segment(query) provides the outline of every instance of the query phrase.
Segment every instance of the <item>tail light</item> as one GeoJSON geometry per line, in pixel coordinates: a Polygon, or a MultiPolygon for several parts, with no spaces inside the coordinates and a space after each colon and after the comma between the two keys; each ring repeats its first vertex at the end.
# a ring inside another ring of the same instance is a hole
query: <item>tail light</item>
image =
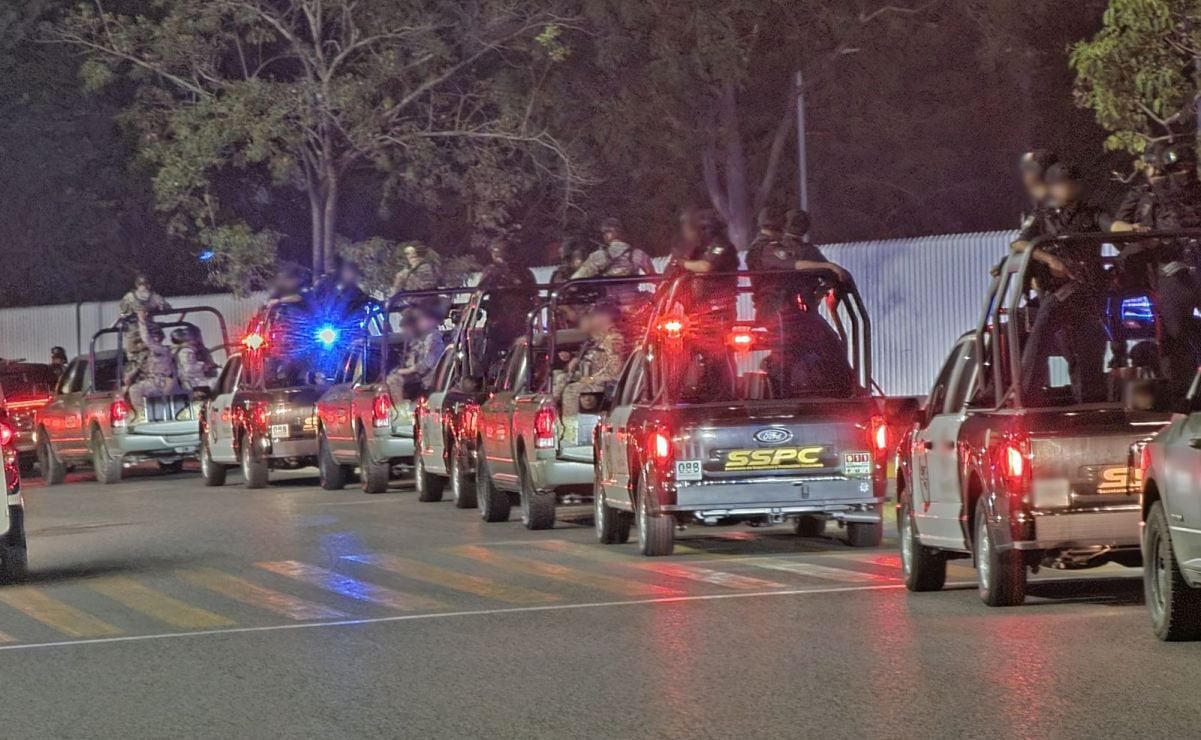
{"type": "Polygon", "coordinates": [[[0,422],[0,448],[5,448],[12,444],[16,434],[12,426],[4,422],[0,422]]]}
{"type": "Polygon", "coordinates": [[[110,423],[113,428],[122,428],[127,427],[133,412],[130,404],[123,399],[117,399],[110,405],[110,423]]]}
{"type": "Polygon", "coordinates": [[[261,334],[257,332],[253,332],[248,334],[243,338],[242,343],[248,350],[255,351],[263,349],[266,346],[267,342],[266,338],[261,334]]]}
{"type": "Polygon", "coordinates": [[[1003,481],[1006,490],[1011,494],[1024,495],[1030,490],[1032,477],[1029,442],[1025,437],[1006,436],[996,439],[992,449],[992,459],[994,471],[1003,481]]]}
{"type": "Polygon", "coordinates": [[[375,396],[372,406],[372,420],[374,428],[382,428],[389,427],[392,422],[393,413],[395,409],[391,396],[385,392],[375,396]]]}
{"type": "Polygon", "coordinates": [[[260,403],[252,406],[249,415],[249,421],[252,426],[258,430],[265,432],[269,428],[270,410],[266,404],[260,403]]]}
{"type": "Polygon", "coordinates": [[[687,320],[682,317],[669,317],[661,320],[657,325],[657,329],[663,338],[671,340],[677,340],[682,338],[687,328],[687,320]]]}
{"type": "Polygon", "coordinates": [[[883,416],[875,416],[871,418],[870,431],[870,443],[874,452],[879,456],[887,453],[889,446],[889,437],[887,421],[883,416]]]}
{"type": "Polygon", "coordinates": [[[755,339],[754,330],[748,327],[736,327],[731,330],[727,336],[726,341],[727,346],[732,350],[736,352],[748,352],[752,350],[755,344],[755,339]]]}
{"type": "Polygon", "coordinates": [[[551,449],[555,447],[555,437],[557,417],[554,407],[544,407],[539,409],[535,416],[534,422],[535,432],[535,449],[551,449]]]}
{"type": "Polygon", "coordinates": [[[477,436],[480,410],[479,404],[469,403],[463,409],[460,422],[463,436],[470,439],[474,439],[477,436]]]}
{"type": "Polygon", "coordinates": [[[646,450],[655,463],[660,464],[670,461],[673,456],[673,445],[669,436],[663,430],[656,430],[649,433],[646,442],[646,450]]]}

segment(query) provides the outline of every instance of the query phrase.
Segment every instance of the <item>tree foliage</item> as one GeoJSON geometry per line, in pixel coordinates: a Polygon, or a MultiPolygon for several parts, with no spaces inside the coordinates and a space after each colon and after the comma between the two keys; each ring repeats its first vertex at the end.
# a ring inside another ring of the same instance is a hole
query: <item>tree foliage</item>
{"type": "Polygon", "coordinates": [[[1147,141],[1169,137],[1195,124],[1201,99],[1201,0],[1111,0],[1104,16],[1102,29],[1090,40],[1077,43],[1072,49],[1071,64],[1077,75],[1077,93],[1080,103],[1094,112],[1099,124],[1112,133],[1107,144],[1112,148],[1137,152],[1143,149],[1147,141]]]}

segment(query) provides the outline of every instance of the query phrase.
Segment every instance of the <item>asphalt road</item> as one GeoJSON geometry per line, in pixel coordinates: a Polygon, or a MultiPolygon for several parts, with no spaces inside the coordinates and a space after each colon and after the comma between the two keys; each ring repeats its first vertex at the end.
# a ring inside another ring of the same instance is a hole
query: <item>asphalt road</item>
{"type": "Polygon", "coordinates": [[[529,533],[517,522],[490,525],[448,503],[422,505],[403,481],[385,495],[321,492],[310,472],[292,473],[266,491],[246,491],[236,475],[224,489],[205,489],[194,472],[166,478],[146,470],[118,486],[100,487],[84,471],[62,487],[26,486],[32,575],[28,584],[0,589],[0,720],[3,737],[413,737],[563,738],[852,737],[1195,737],[1201,645],[1162,645],[1152,637],[1142,603],[1139,571],[1111,569],[1039,578],[1025,607],[990,611],[977,600],[971,568],[954,565],[947,592],[911,595],[903,589],[894,540],[874,552],[851,550],[832,526],[824,539],[799,539],[786,527],[689,529],[672,559],[641,559],[634,546],[603,547],[594,543],[589,510],[564,511],[554,531],[529,533]]]}

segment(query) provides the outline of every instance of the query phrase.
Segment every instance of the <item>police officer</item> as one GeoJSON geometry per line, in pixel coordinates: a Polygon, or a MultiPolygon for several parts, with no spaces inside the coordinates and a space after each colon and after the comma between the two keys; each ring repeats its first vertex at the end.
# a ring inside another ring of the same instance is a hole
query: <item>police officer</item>
{"type": "MultiPolygon", "coordinates": [[[[1158,302],[1167,362],[1167,372],[1175,396],[1187,394],[1201,357],[1201,331],[1194,313],[1201,308],[1201,292],[1198,288],[1196,245],[1188,240],[1163,240],[1150,245],[1133,245],[1122,250],[1122,256],[1127,268],[1140,269],[1149,265],[1158,302]]],[[[1201,185],[1198,181],[1195,149],[1189,144],[1177,144],[1167,141],[1153,144],[1144,155],[1145,182],[1130,193],[1119,212],[1114,230],[1165,231],[1201,228],[1201,185]]]]}
{"type": "Polygon", "coordinates": [[[617,326],[621,316],[620,308],[611,302],[602,302],[595,305],[588,315],[589,339],[578,358],[573,360],[568,369],[569,382],[562,391],[561,400],[563,432],[562,439],[564,446],[574,446],[580,443],[578,436],[579,397],[583,393],[604,391],[607,385],[616,381],[620,374],[626,357],[624,338],[617,326]]]}
{"type": "Polygon", "coordinates": [[[288,262],[279,266],[265,305],[269,308],[285,304],[303,305],[307,303],[311,292],[307,284],[308,271],[294,263],[288,262]]]}
{"type": "Polygon", "coordinates": [[[64,348],[60,346],[56,346],[51,348],[50,359],[50,367],[56,379],[61,378],[65,372],[68,362],[67,354],[64,348]]]}
{"type": "MultiPolygon", "coordinates": [[[[786,230],[785,221],[773,210],[764,208],[758,216],[759,233],[748,249],[746,257],[747,269],[753,272],[829,269],[840,281],[849,282],[850,276],[843,268],[828,261],[817,247],[804,238],[807,227],[808,218],[804,211],[791,211],[788,224],[793,229],[791,233],[786,230]]],[[[783,281],[762,276],[756,279],[755,301],[757,314],[761,318],[777,313],[790,305],[796,306],[790,298],[799,296],[809,310],[817,310],[816,301],[821,288],[819,279],[811,277],[783,281]]]]}
{"type": "Polygon", "coordinates": [[[435,310],[427,306],[417,306],[410,315],[414,323],[413,328],[414,338],[408,345],[403,365],[390,371],[386,380],[391,394],[398,400],[402,398],[412,399],[428,394],[433,384],[435,370],[446,346],[440,329],[441,318],[435,310]]]}
{"type": "Polygon", "coordinates": [[[312,292],[312,298],[317,307],[319,320],[341,323],[364,308],[370,300],[369,296],[363,291],[360,285],[362,274],[359,265],[351,260],[340,258],[336,261],[335,270],[320,281],[312,292]]]}
{"type": "Polygon", "coordinates": [[[128,392],[135,414],[146,414],[145,399],[151,396],[169,395],[178,392],[177,372],[172,351],[164,343],[164,334],[162,328],[152,321],[146,311],[139,311],[137,315],[137,325],[140,338],[145,348],[141,361],[129,385],[128,392]]]}
{"type": "MultiPolygon", "coordinates": [[[[1035,283],[1040,292],[1040,304],[1022,356],[1023,394],[1036,401],[1048,378],[1048,359],[1057,348],[1067,357],[1075,400],[1080,403],[1106,400],[1106,386],[1103,366],[1106,338],[1102,321],[1105,273],[1101,262],[1100,245],[1071,241],[1041,245],[1033,254],[1035,283]]],[[[1022,230],[1012,250],[1019,253],[1030,249],[1035,238],[1105,231],[1111,222],[1102,212],[1083,201],[1079,172],[1073,167],[1060,161],[1048,169],[1044,177],[1047,187],[1047,207],[1037,211],[1022,230]]]]}
{"type": "Polygon", "coordinates": [[[1057,153],[1044,149],[1035,149],[1023,154],[1019,162],[1019,170],[1023,186],[1030,201],[1029,210],[1021,219],[1023,229],[1029,221],[1039,217],[1039,213],[1047,206],[1048,194],[1048,188],[1045,179],[1048,170],[1060,161],[1057,153]]]}
{"type": "Polygon", "coordinates": [[[652,261],[645,252],[628,243],[624,226],[618,218],[606,218],[600,224],[603,245],[591,254],[573,277],[577,279],[596,277],[624,277],[642,274],[647,275],[657,274],[652,261]]]}
{"type": "Polygon", "coordinates": [[[500,289],[533,286],[537,284],[536,277],[529,268],[516,265],[513,261],[514,247],[508,239],[497,239],[490,245],[489,252],[491,262],[482,272],[479,284],[480,289],[500,289]]]}

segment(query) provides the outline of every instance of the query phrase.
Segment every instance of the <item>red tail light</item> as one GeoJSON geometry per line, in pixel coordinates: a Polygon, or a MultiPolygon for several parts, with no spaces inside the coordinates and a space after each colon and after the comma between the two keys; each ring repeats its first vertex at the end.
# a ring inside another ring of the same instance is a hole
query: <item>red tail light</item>
{"type": "Polygon", "coordinates": [[[127,426],[133,414],[131,406],[123,399],[117,399],[110,405],[110,425],[115,428],[127,426]]]}
{"type": "Polygon", "coordinates": [[[659,332],[665,339],[677,340],[681,338],[687,329],[687,320],[682,317],[671,317],[660,320],[657,326],[659,332]]]}
{"type": "Polygon", "coordinates": [[[1025,494],[1029,489],[1032,476],[1028,440],[1021,437],[1007,436],[996,440],[991,451],[994,470],[1003,480],[1006,489],[1012,494],[1025,494]]]}
{"type": "Polygon", "coordinates": [[[870,441],[873,449],[877,454],[883,453],[887,453],[889,446],[889,441],[888,426],[886,420],[883,416],[876,416],[872,418],[870,430],[871,437],[870,441]]]}
{"type": "Polygon", "coordinates": [[[260,403],[252,406],[249,411],[248,420],[251,425],[258,430],[264,432],[268,429],[270,413],[269,407],[265,404],[260,403]]]}
{"type": "Polygon", "coordinates": [[[0,422],[0,448],[8,447],[13,441],[16,435],[14,429],[7,423],[0,422]]]}
{"type": "Polygon", "coordinates": [[[646,446],[647,451],[656,463],[663,463],[669,461],[673,456],[673,447],[671,438],[661,431],[657,430],[652,432],[648,436],[646,446]]]}
{"type": "Polygon", "coordinates": [[[389,393],[381,393],[374,398],[372,406],[372,414],[373,426],[377,428],[382,428],[390,426],[392,421],[392,416],[395,408],[389,393]]]}
{"type": "Polygon", "coordinates": [[[257,332],[253,332],[246,335],[243,339],[242,344],[248,349],[254,351],[262,349],[266,346],[267,342],[265,337],[261,334],[257,332]]]}
{"type": "Polygon", "coordinates": [[[727,336],[726,342],[728,347],[732,350],[738,352],[747,352],[753,349],[755,342],[755,338],[753,329],[746,327],[734,327],[727,336]]]}
{"type": "Polygon", "coordinates": [[[475,438],[478,431],[478,427],[480,408],[478,404],[470,403],[465,406],[462,413],[461,418],[462,435],[469,438],[475,438]]]}
{"type": "Polygon", "coordinates": [[[555,447],[555,437],[557,417],[554,407],[543,407],[536,413],[534,421],[535,431],[535,445],[537,449],[550,449],[555,447]]]}

